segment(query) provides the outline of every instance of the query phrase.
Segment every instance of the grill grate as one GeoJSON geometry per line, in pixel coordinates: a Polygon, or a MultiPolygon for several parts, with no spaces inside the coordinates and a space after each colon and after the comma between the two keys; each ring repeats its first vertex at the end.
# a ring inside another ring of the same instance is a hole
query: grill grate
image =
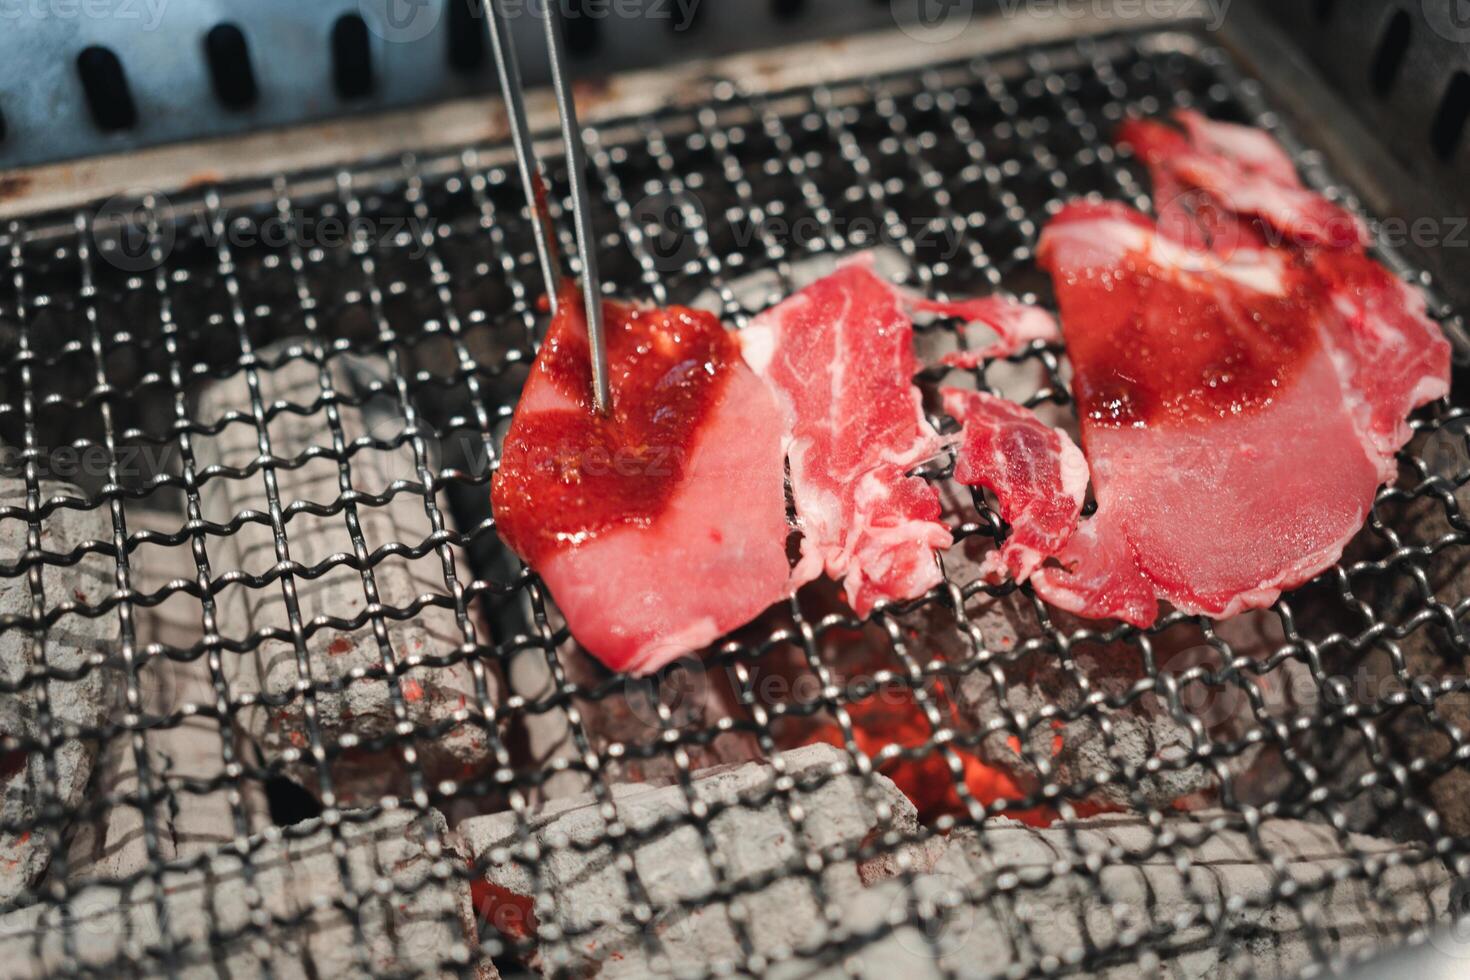
{"type": "MultiPolygon", "coordinates": [[[[533,239],[506,147],[475,146],[334,170],[281,174],[9,221],[0,237],[9,272],[0,288],[0,439],[7,450],[0,515],[0,652],[22,664],[0,678],[9,745],[1,847],[45,847],[50,869],[11,895],[0,938],[38,970],[104,973],[259,968],[296,976],[300,958],[367,973],[476,970],[475,938],[500,969],[577,973],[610,934],[625,961],[705,974],[725,969],[866,974],[907,955],[926,970],[1021,977],[1148,967],[1177,975],[1296,972],[1418,940],[1458,897],[1466,828],[1462,683],[1465,521],[1458,503],[1470,469],[1462,408],[1441,403],[1420,414],[1398,486],[1381,492],[1368,526],[1339,566],[1242,627],[1170,615],[1153,631],[1089,629],[1012,590],[981,585],[966,554],[1005,530],[982,497],[951,500],[956,541],[938,594],[858,624],[817,588],[651,686],[604,673],[571,644],[545,590],[497,544],[488,508],[489,473],[538,335],[533,239]],[[405,885],[401,853],[360,842],[385,826],[350,783],[373,766],[402,772],[397,808],[446,814],[413,822],[412,845],[425,870],[405,885]],[[706,890],[674,891],[643,850],[684,831],[711,866],[706,890]],[[815,940],[771,942],[760,908],[793,881],[810,889],[815,940]],[[771,811],[796,850],[751,874],[728,821],[771,811]],[[387,723],[332,742],[323,733],[333,696],[374,683],[387,723]],[[76,722],[78,668],[58,652],[80,647],[116,695],[102,721],[76,722]],[[922,769],[954,794],[916,823],[879,771],[903,781],[922,769]],[[812,795],[847,779],[874,816],[856,835],[826,837],[838,803],[812,795]],[[302,706],[279,751],[262,755],[249,719],[273,698],[302,706]],[[301,683],[259,693],[238,666],[269,647],[296,664],[301,683]],[[709,796],[706,764],[768,759],[739,802],[709,796]],[[917,739],[874,750],[862,728],[873,704],[909,712],[917,739]],[[627,901],[589,920],[576,861],[604,865],[627,901]],[[355,673],[316,677],[321,640],[364,636],[371,653],[355,673]],[[434,676],[456,670],[470,695],[430,723],[414,707],[434,676]],[[965,774],[1009,743],[1018,792],[986,795],[965,774]],[[477,764],[449,773],[426,762],[451,730],[478,740],[477,764]],[[426,650],[395,646],[407,625],[443,611],[453,628],[426,650]],[[67,745],[94,747],[92,791],[68,789],[67,745]],[[702,961],[687,951],[726,907],[731,944],[702,961]],[[638,778],[670,784],[656,817],[632,819],[638,778]],[[496,812],[500,849],[477,849],[472,814],[496,812]],[[279,881],[283,853],[299,867],[323,906],[279,881]],[[880,881],[856,900],[833,875],[852,866],[880,881]],[[969,833],[975,848],[962,873],[940,843],[969,833]],[[469,877],[477,925],[465,933],[457,893],[469,877]],[[999,819],[1041,811],[1061,817],[1043,831],[999,819]],[[307,937],[319,915],[335,916],[330,950],[307,937]],[[548,824],[549,799],[596,824],[548,824]],[[170,898],[181,881],[200,890],[194,917],[170,898]],[[524,893],[498,885],[492,868],[518,868],[524,893]],[[397,920],[411,904],[447,933],[397,920]],[[108,918],[119,899],[154,916],[108,918]],[[353,612],[317,599],[361,592],[353,612]],[[826,756],[794,751],[814,739],[836,745],[826,756]],[[1095,749],[1072,758],[1053,738],[1095,749]]],[[[899,257],[920,289],[953,296],[1002,289],[1051,299],[1031,251],[1048,212],[1089,192],[1147,206],[1146,181],[1106,140],[1123,115],[1187,107],[1276,129],[1316,184],[1353,203],[1267,109],[1259,90],[1206,35],[1141,31],[767,95],[719,79],[703,101],[597,127],[589,143],[602,277],[610,295],[713,304],[736,326],[800,283],[820,257],[878,245],[899,257]]],[[[1061,415],[1069,405],[1063,351],[1040,347],[974,372],[975,383],[1061,415]]],[[[918,337],[931,365],[952,331],[926,328],[918,337]]],[[[568,182],[550,158],[554,212],[568,182]]]]}

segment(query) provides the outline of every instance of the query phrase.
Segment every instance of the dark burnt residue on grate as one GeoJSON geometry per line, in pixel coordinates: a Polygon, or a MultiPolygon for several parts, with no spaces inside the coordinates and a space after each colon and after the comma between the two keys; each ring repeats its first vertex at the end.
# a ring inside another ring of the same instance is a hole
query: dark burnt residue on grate
{"type": "MultiPolygon", "coordinates": [[[[575,647],[544,588],[495,541],[489,475],[541,327],[532,240],[506,147],[485,146],[127,199],[0,227],[0,448],[0,787],[0,949],[22,971],[265,975],[721,972],[1095,976],[1160,965],[1175,976],[1296,973],[1424,938],[1459,898],[1470,820],[1463,614],[1470,600],[1463,501],[1470,468],[1464,409],[1445,403],[1421,412],[1398,479],[1340,565],[1266,612],[1219,624],[1173,615],[1147,633],[1069,620],[1020,591],[981,584],[975,560],[1005,529],[991,508],[933,467],[958,544],[943,556],[947,584],[926,599],[855,622],[830,588],[815,585],[705,654],[640,683],[609,674],[575,647]]],[[[1031,252],[1051,208],[1086,193],[1148,205],[1143,174],[1108,143],[1123,116],[1186,107],[1283,131],[1255,85],[1203,36],[1122,35],[768,95],[719,80],[704,102],[598,127],[589,148],[602,276],[609,293],[659,302],[709,302],[736,326],[794,286],[825,256],[881,246],[923,291],[961,295],[999,288],[1051,298],[1031,252]]],[[[1064,420],[1069,412],[1064,351],[1040,347],[971,373],[972,381],[1064,420]]],[[[928,386],[952,330],[919,333],[928,386]]],[[[1305,156],[1309,178],[1332,188],[1316,156],[1305,156]]],[[[567,188],[552,159],[552,209],[567,188]]]]}

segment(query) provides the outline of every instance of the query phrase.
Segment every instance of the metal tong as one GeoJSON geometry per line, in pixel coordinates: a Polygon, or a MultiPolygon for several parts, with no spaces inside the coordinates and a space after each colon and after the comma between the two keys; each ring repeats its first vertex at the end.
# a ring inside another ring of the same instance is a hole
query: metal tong
{"type": "MultiPolygon", "coordinates": [[[[595,254],[586,171],[586,156],[565,65],[566,59],[558,13],[552,0],[535,0],[527,6],[541,23],[547,49],[552,84],[557,105],[570,182],[574,228],[581,271],[581,285],[590,345],[593,404],[598,412],[605,415],[612,406],[600,283],[595,254]]],[[[517,166],[532,219],[538,257],[554,316],[558,305],[559,259],[556,231],[547,208],[545,186],[526,118],[523,82],[502,0],[482,0],[487,14],[493,53],[505,102],[517,166]]]]}

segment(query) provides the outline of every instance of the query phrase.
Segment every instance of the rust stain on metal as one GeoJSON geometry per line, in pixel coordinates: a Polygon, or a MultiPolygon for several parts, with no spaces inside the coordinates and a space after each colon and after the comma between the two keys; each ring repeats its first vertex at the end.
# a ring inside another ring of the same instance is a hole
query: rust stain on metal
{"type": "Polygon", "coordinates": [[[24,196],[31,186],[34,180],[31,176],[23,174],[0,175],[0,200],[12,200],[24,196]]]}
{"type": "Polygon", "coordinates": [[[508,112],[503,103],[493,103],[490,107],[487,124],[482,137],[487,140],[494,141],[508,136],[510,130],[509,125],[508,112]]]}
{"type": "Polygon", "coordinates": [[[182,185],[183,189],[190,190],[222,182],[224,178],[217,170],[204,170],[192,174],[182,185]]]}
{"type": "Polygon", "coordinates": [[[618,87],[615,82],[605,77],[576,81],[573,85],[573,98],[578,114],[590,114],[602,105],[617,99],[618,87]]]}

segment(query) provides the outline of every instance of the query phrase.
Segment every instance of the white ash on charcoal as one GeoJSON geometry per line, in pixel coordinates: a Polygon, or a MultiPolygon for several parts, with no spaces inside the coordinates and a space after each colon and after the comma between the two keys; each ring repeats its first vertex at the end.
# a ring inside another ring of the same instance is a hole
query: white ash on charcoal
{"type": "MultiPolygon", "coordinates": [[[[460,976],[477,961],[476,934],[469,888],[460,860],[443,844],[449,830],[441,814],[396,810],[369,817],[365,812],[341,811],[337,834],[317,821],[290,827],[290,839],[277,830],[250,839],[245,858],[231,848],[220,850],[201,868],[168,871],[121,886],[100,883],[72,892],[64,906],[38,905],[0,917],[0,954],[17,975],[50,975],[79,969],[104,974],[140,961],[146,973],[164,973],[166,961],[157,958],[160,942],[176,946],[173,975],[296,978],[369,975],[460,976]]],[[[488,962],[479,965],[481,977],[495,975],[488,962]]]]}
{"type": "Polygon", "coordinates": [[[1100,816],[1067,828],[1039,830],[1002,820],[952,832],[929,870],[910,881],[881,881],[843,910],[844,935],[855,938],[839,964],[798,960],[776,966],[773,977],[980,977],[1048,973],[1067,963],[1083,976],[1124,980],[1144,973],[1179,980],[1201,980],[1223,976],[1297,976],[1329,957],[1344,959],[1402,943],[1407,934],[1445,919],[1452,878],[1429,850],[1362,835],[1338,833],[1327,825],[1287,820],[1262,820],[1253,838],[1237,815],[1215,811],[1153,825],[1136,817],[1100,816]]]}
{"type": "Polygon", "coordinates": [[[1081,797],[1123,807],[1144,803],[1157,808],[1215,785],[1214,774],[1202,764],[1180,764],[1189,758],[1192,739],[1189,729],[1153,699],[1130,693],[1145,676],[1139,651],[1121,644],[1073,647],[1071,666],[1050,646],[1014,653],[1024,641],[1045,635],[1026,596],[1016,593],[996,598],[980,593],[968,600],[966,613],[985,653],[965,649],[949,610],[927,609],[920,614],[930,633],[957,647],[945,657],[963,665],[990,654],[989,662],[964,671],[954,684],[957,714],[975,732],[991,731],[977,746],[981,759],[1011,774],[1030,793],[1044,784],[1081,788],[1090,781],[1101,781],[1081,797]],[[1126,702],[1115,708],[1092,700],[1099,696],[1126,702]],[[1053,708],[1058,716],[1048,720],[1042,713],[1053,708]],[[1003,689],[994,678],[996,670],[1003,676],[1003,689]],[[1129,786],[1128,772],[1137,785],[1129,786]]]}
{"type": "MultiPolygon", "coordinates": [[[[603,777],[570,770],[552,774],[536,791],[536,800],[558,799],[588,790],[592,779],[659,785],[671,784],[692,770],[743,763],[763,757],[757,739],[750,730],[730,727],[747,716],[732,685],[730,670],[707,661],[708,654],[686,656],[649,677],[635,678],[610,672],[570,639],[557,647],[556,656],[565,684],[576,685],[579,693],[544,711],[526,711],[522,716],[528,750],[539,771],[548,771],[553,759],[581,760],[573,714],[592,751],[603,760],[603,777]],[[677,747],[667,741],[670,735],[689,739],[677,747]]],[[[535,705],[557,700],[558,688],[548,655],[535,649],[516,653],[507,672],[512,690],[535,705]]],[[[559,612],[548,604],[548,624],[552,632],[565,627],[559,612]]]]}
{"type": "MultiPolygon", "coordinates": [[[[116,612],[93,617],[73,612],[60,616],[39,641],[34,630],[13,627],[0,633],[0,683],[17,689],[0,694],[0,733],[36,745],[51,737],[50,751],[0,750],[0,908],[24,896],[46,870],[68,825],[82,805],[98,749],[98,732],[107,721],[115,690],[111,660],[118,648],[119,622],[116,612]]],[[[45,612],[65,605],[97,607],[114,591],[113,566],[109,557],[91,552],[73,565],[44,564],[41,579],[45,612]]],[[[65,556],[88,541],[111,542],[112,529],[107,510],[57,509],[41,521],[40,549],[51,556],[65,556]]],[[[34,598],[28,572],[0,578],[0,617],[30,617],[34,598]]],[[[16,564],[27,551],[29,525],[25,519],[0,518],[0,564],[16,564]]],[[[24,509],[28,501],[24,483],[8,479],[0,484],[0,506],[24,509]]],[[[79,491],[69,485],[46,482],[40,486],[42,502],[57,496],[80,497],[79,491]]]]}
{"type": "Polygon", "coordinates": [[[852,854],[868,843],[891,854],[919,832],[914,807],[885,777],[854,773],[847,755],[830,746],[816,745],[779,754],[780,774],[770,762],[719,768],[698,773],[686,792],[684,787],[613,786],[610,808],[587,796],[557,801],[534,815],[529,838],[510,812],[466,821],[458,827],[472,861],[489,885],[480,914],[508,937],[540,937],[530,964],[548,976],[642,977],[657,972],[691,973],[721,963],[739,968],[749,956],[779,957],[794,949],[815,948],[837,931],[836,909],[854,900],[868,882],[893,870],[882,857],[861,864],[852,854]],[[733,901],[718,897],[721,890],[741,893],[733,901]]]}
{"type": "MultiPolygon", "coordinates": [[[[100,809],[94,818],[78,821],[68,842],[68,878],[75,881],[118,880],[143,872],[177,856],[173,822],[161,777],[171,765],[168,757],[146,746],[140,754],[149,777],[140,780],[139,754],[127,733],[111,739],[100,754],[88,796],[100,809]],[[149,806],[142,802],[151,794],[159,794],[149,806]]],[[[197,836],[219,838],[215,843],[226,843],[230,838],[230,821],[195,827],[197,836]]]]}
{"type": "MultiPolygon", "coordinates": [[[[143,660],[136,677],[142,718],[140,735],[147,764],[147,781],[140,784],[138,758],[131,731],[118,732],[102,752],[89,796],[94,803],[106,806],[92,819],[77,822],[69,848],[69,880],[120,879],[134,875],[160,861],[187,860],[233,842],[242,823],[246,834],[262,831],[269,822],[269,810],[262,782],[229,767],[245,762],[234,727],[197,709],[215,706],[217,697],[207,654],[194,651],[204,638],[202,603],[184,592],[158,604],[134,607],[137,645],[143,660]],[[151,828],[145,821],[139,790],[157,800],[148,810],[151,828]],[[145,831],[155,835],[151,854],[145,831]]],[[[173,582],[192,581],[197,573],[187,547],[140,549],[129,563],[134,590],[150,597],[173,582]]],[[[129,527],[135,531],[148,524],[150,515],[130,510],[129,527]]]]}
{"type": "MultiPolygon", "coordinates": [[[[476,671],[476,625],[457,618],[439,547],[416,559],[389,554],[370,569],[381,606],[402,612],[426,597],[437,600],[402,619],[371,607],[364,573],[342,563],[313,578],[297,572],[290,577],[302,624],[311,631],[299,651],[290,634],[290,607],[280,578],[261,589],[236,584],[219,594],[221,632],[238,643],[267,628],[282,631],[243,654],[225,652],[232,698],[257,697],[235,715],[271,765],[284,764],[287,773],[314,793],[320,791],[319,769],[310,752],[319,740],[332,758],[330,772],[337,801],[367,802],[387,793],[406,794],[412,786],[402,748],[411,745],[427,784],[483,777],[494,755],[483,712],[499,702],[499,682],[489,662],[476,671]],[[320,738],[313,739],[310,704],[320,738]],[[330,618],[357,624],[339,628],[330,618]]],[[[257,375],[265,411],[286,404],[267,424],[271,455],[291,463],[275,469],[280,505],[334,506],[343,492],[334,453],[318,366],[307,355],[281,346],[261,353],[257,375]]],[[[364,403],[359,408],[339,403],[338,411],[349,458],[352,487],[359,494],[382,495],[397,481],[420,482],[411,444],[393,449],[351,445],[358,440],[395,441],[406,430],[394,387],[376,388],[387,376],[386,365],[377,357],[332,356],[327,380],[337,397],[364,403]]],[[[249,466],[261,455],[247,377],[243,372],[204,391],[196,415],[211,425],[231,411],[246,413],[211,439],[196,439],[200,465],[249,466]]],[[[357,521],[368,554],[389,545],[420,548],[433,534],[421,490],[402,489],[386,503],[357,502],[357,521]]],[[[285,520],[290,560],[307,569],[355,551],[346,511],[325,518],[302,510],[285,520]]],[[[269,515],[270,503],[263,471],[244,477],[214,475],[201,490],[206,520],[224,523],[249,510],[269,515]]],[[[278,565],[272,527],[248,522],[218,547],[217,574],[232,568],[259,577],[278,565]]],[[[461,587],[471,580],[456,549],[453,565],[461,587]]]]}
{"type": "MultiPolygon", "coordinates": [[[[1192,731],[1190,705],[1205,687],[1198,680],[1174,706],[1149,675],[1141,648],[1134,643],[1085,641],[1071,644],[1069,664],[1050,641],[1026,650],[1026,642],[1048,638],[1033,600],[1017,590],[998,598],[981,591],[966,601],[966,616],[979,651],[971,645],[952,610],[933,603],[900,619],[927,646],[926,653],[957,664],[975,664],[955,681],[955,698],[961,719],[978,732],[1011,713],[1023,721],[1023,732],[1009,721],[981,741],[978,754],[988,763],[1011,773],[1021,785],[1034,788],[1046,783],[1074,787],[1093,780],[1102,782],[1087,797],[1113,806],[1162,806],[1218,787],[1219,778],[1211,764],[1199,760],[1197,751],[1225,729],[1239,729],[1249,715],[1248,699],[1240,699],[1229,718],[1203,717],[1201,733],[1192,731]],[[1048,720],[1041,713],[1050,708],[1057,716],[1048,720]]],[[[948,579],[962,587],[981,581],[980,561],[993,542],[978,536],[961,542],[943,555],[948,579]]],[[[1049,613],[1058,630],[1069,635],[1087,624],[1053,609],[1049,613]]],[[[1166,673],[1181,653],[1155,638],[1156,657],[1166,673]]],[[[956,488],[945,486],[943,494],[948,514],[963,514],[973,509],[958,510],[962,498],[956,488]]],[[[1257,750],[1248,747],[1240,756],[1222,762],[1231,773],[1248,767],[1257,750]]],[[[1203,646],[1189,644],[1184,659],[1209,661],[1203,646]]]]}
{"type": "MultiPolygon", "coordinates": [[[[77,822],[69,846],[68,876],[73,880],[124,879],[164,861],[186,860],[217,850],[250,833],[261,830],[269,821],[269,810],[262,784],[226,764],[224,742],[235,737],[229,725],[190,711],[188,706],[213,703],[204,659],[182,664],[164,658],[151,661],[143,668],[149,694],[167,694],[176,699],[172,708],[145,707],[146,726],[136,735],[142,742],[141,757],[132,732],[124,730],[110,740],[99,758],[89,797],[102,808],[94,819],[77,822]],[[176,721],[170,717],[175,710],[184,712],[176,721]]],[[[242,765],[239,747],[235,745],[234,767],[242,765]]]]}

